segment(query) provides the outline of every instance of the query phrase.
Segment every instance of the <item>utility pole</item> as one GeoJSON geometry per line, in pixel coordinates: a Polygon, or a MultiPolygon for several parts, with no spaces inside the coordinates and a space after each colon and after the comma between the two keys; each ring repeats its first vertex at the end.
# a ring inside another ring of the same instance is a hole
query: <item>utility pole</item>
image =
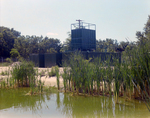
{"type": "Polygon", "coordinates": [[[82,20],[78,19],[80,20],[75,20],[79,22],[79,30],[80,28],[80,24],[82,20]]]}

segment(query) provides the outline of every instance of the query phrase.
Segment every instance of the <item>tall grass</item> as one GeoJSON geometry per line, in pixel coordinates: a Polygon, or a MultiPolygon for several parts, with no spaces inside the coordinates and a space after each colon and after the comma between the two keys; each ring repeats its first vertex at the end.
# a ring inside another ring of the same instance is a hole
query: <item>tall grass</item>
{"type": "MultiPolygon", "coordinates": [[[[41,77],[44,76],[46,71],[43,71],[39,72],[37,68],[34,68],[34,64],[31,62],[23,61],[18,64],[13,65],[11,68],[9,67],[8,71],[1,72],[3,73],[1,74],[7,76],[3,78],[0,78],[0,89],[3,88],[5,89],[10,88],[26,87],[30,87],[30,90],[28,94],[27,95],[39,94],[50,91],[50,88],[45,87],[44,85],[44,81],[41,81],[41,77]]],[[[54,69],[56,68],[52,69],[55,71],[54,69]]]]}
{"type": "Polygon", "coordinates": [[[146,103],[149,109],[150,107],[150,54],[146,51],[145,47],[140,47],[140,48],[137,52],[137,49],[133,49],[132,51],[128,51],[124,52],[123,58],[126,59],[121,64],[118,59],[111,61],[112,57],[106,57],[106,61],[101,61],[100,59],[96,59],[92,62],[89,60],[84,59],[83,55],[79,52],[77,52],[71,56],[68,67],[65,66],[64,71],[63,77],[64,81],[64,86],[66,90],[67,82],[68,81],[72,80],[72,92],[76,91],[77,94],[82,93],[85,95],[87,94],[96,95],[105,95],[109,96],[114,95],[117,104],[119,101],[117,97],[122,96],[129,100],[133,98],[136,99],[142,99],[147,102],[146,103]],[[71,77],[67,77],[68,74],[71,77]],[[69,68],[69,71],[66,70],[69,68]]]}
{"type": "Polygon", "coordinates": [[[144,100],[145,102],[146,100],[146,104],[149,110],[150,110],[150,53],[148,52],[149,46],[147,42],[147,40],[142,40],[134,50],[131,51],[133,52],[127,52],[127,56],[128,54],[130,65],[129,63],[130,68],[130,72],[132,73],[128,74],[128,75],[130,78],[134,86],[134,97],[139,99],[139,98],[144,100]]]}
{"type": "Polygon", "coordinates": [[[18,87],[28,86],[36,84],[35,83],[34,79],[35,81],[35,71],[33,67],[34,67],[33,63],[29,62],[25,62],[25,61],[19,64],[19,65],[17,64],[12,67],[12,73],[11,71],[12,79],[14,79],[18,87]]]}
{"type": "Polygon", "coordinates": [[[57,81],[57,85],[58,91],[60,89],[59,82],[59,76],[60,78],[59,70],[58,66],[55,66],[55,70],[57,81]]]}

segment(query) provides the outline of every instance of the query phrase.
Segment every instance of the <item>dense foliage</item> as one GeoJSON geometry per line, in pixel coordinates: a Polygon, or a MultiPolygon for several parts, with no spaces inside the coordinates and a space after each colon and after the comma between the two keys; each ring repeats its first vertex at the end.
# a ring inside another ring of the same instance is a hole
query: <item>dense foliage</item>
{"type": "MultiPolygon", "coordinates": [[[[68,38],[66,38],[66,41],[62,44],[59,39],[50,38],[46,37],[43,38],[41,35],[41,37],[37,36],[26,36],[20,35],[21,33],[12,29],[11,29],[4,27],[0,27],[0,48],[1,46],[0,55],[2,57],[10,57],[10,56],[14,58],[19,56],[24,58],[28,58],[30,53],[51,53],[64,52],[68,50],[71,50],[71,35],[68,31],[68,38]]],[[[107,40],[97,40],[96,43],[96,51],[99,52],[115,52],[117,47],[124,48],[122,47],[128,43],[126,42],[121,42],[120,44],[116,41],[118,40],[109,39],[105,39],[107,40]]]]}
{"type": "Polygon", "coordinates": [[[14,46],[14,40],[18,37],[20,36],[20,32],[17,31],[12,28],[13,29],[11,29],[4,27],[0,27],[0,56],[5,57],[9,57],[10,56],[10,52],[11,50],[14,46]]]}
{"type": "Polygon", "coordinates": [[[24,36],[20,35],[21,33],[13,29],[10,29],[6,27],[0,27],[0,57],[8,57],[12,56],[13,57],[20,56],[24,58],[28,58],[29,54],[34,53],[50,53],[59,52],[61,48],[61,44],[59,39],[50,38],[46,37],[45,38],[36,36],[24,36]]]}

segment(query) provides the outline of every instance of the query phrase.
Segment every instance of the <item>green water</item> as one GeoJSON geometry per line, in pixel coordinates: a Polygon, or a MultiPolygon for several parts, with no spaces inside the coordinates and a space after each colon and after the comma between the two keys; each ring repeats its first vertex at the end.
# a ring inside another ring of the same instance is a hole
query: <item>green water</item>
{"type": "Polygon", "coordinates": [[[20,88],[18,89],[0,90],[0,118],[69,118],[67,117],[76,118],[111,118],[115,117],[116,118],[150,118],[150,113],[147,109],[145,104],[141,101],[135,101],[125,102],[123,98],[119,98],[119,104],[115,104],[114,101],[113,97],[111,98],[101,96],[99,97],[95,97],[89,96],[91,97],[77,96],[71,96],[70,94],[66,94],[57,92],[53,92],[41,95],[30,96],[24,95],[30,90],[27,88],[20,88]]]}

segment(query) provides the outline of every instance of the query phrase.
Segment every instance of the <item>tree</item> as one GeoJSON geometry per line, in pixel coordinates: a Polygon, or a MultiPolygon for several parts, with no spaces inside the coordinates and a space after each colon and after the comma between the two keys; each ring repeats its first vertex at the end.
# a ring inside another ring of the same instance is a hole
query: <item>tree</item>
{"type": "Polygon", "coordinates": [[[65,41],[65,43],[64,41],[61,49],[61,52],[64,52],[68,50],[68,51],[72,50],[71,45],[71,33],[69,32],[67,32],[68,36],[65,41]]]}
{"type": "Polygon", "coordinates": [[[28,57],[30,53],[29,44],[29,39],[25,38],[27,37],[21,36],[19,38],[15,39],[14,48],[17,49],[21,57],[25,58],[29,58],[28,57]]]}
{"type": "Polygon", "coordinates": [[[16,58],[20,56],[19,52],[16,50],[18,49],[12,48],[10,52],[10,54],[12,58],[16,58]]]}
{"type": "Polygon", "coordinates": [[[12,28],[13,29],[10,29],[6,27],[0,27],[0,49],[1,47],[0,52],[0,56],[6,57],[10,57],[10,53],[11,49],[15,46],[13,46],[14,44],[14,40],[18,37],[19,37],[21,33],[17,31],[12,28]]]}
{"type": "Polygon", "coordinates": [[[150,40],[150,14],[148,17],[147,23],[145,25],[144,29],[145,35],[148,40],[150,40]]]}
{"type": "Polygon", "coordinates": [[[57,53],[57,51],[53,48],[49,48],[51,49],[47,50],[47,53],[57,53]]]}
{"type": "Polygon", "coordinates": [[[14,46],[16,50],[17,49],[20,54],[21,57],[28,58],[29,56],[29,54],[36,53],[34,54],[41,53],[55,53],[59,52],[61,48],[61,44],[59,39],[55,39],[46,37],[44,39],[41,35],[41,37],[33,36],[28,36],[28,34],[25,38],[25,36],[21,36],[16,39],[15,38],[15,42],[14,46]]]}
{"type": "Polygon", "coordinates": [[[39,45],[41,42],[43,38],[43,36],[39,37],[35,36],[26,36],[26,40],[27,38],[29,42],[29,48],[28,46],[29,50],[29,53],[39,53],[40,49],[39,48],[40,46],[39,45]]]}
{"type": "Polygon", "coordinates": [[[101,40],[96,40],[96,51],[99,52],[115,52],[115,47],[119,46],[118,45],[117,40],[111,39],[112,38],[108,39],[108,38],[105,40],[103,40],[99,39],[101,40]]]}
{"type": "Polygon", "coordinates": [[[48,49],[49,50],[51,48],[53,48],[56,52],[60,52],[61,46],[60,40],[58,39],[50,38],[46,37],[43,39],[42,40],[39,44],[39,52],[42,53],[46,53],[48,49]]]}
{"type": "Polygon", "coordinates": [[[143,32],[139,31],[136,32],[137,40],[138,38],[137,44],[140,49],[141,46],[145,46],[141,48],[145,48],[149,53],[150,49],[149,46],[150,48],[150,16],[148,16],[148,19],[146,25],[145,23],[144,31],[143,32]]]}

